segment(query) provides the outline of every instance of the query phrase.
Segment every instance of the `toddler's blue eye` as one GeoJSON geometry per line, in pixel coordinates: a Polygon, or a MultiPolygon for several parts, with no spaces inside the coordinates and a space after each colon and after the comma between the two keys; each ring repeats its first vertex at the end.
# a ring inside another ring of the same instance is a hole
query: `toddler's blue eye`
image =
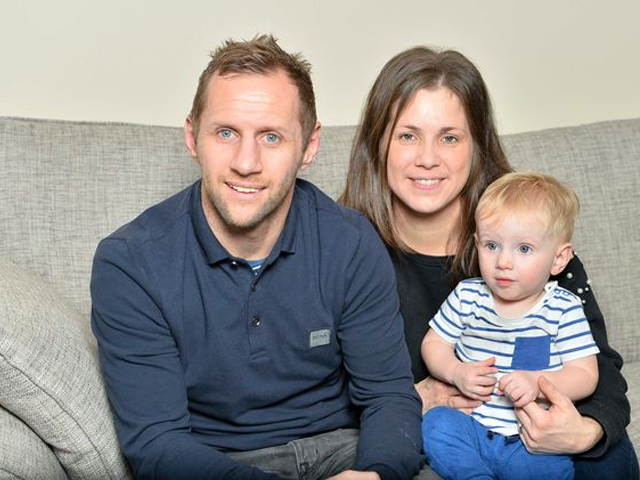
{"type": "Polygon", "coordinates": [[[531,247],[527,245],[523,245],[518,248],[519,253],[525,253],[523,254],[529,253],[532,251],[531,247]]]}
{"type": "Polygon", "coordinates": [[[487,242],[486,247],[489,251],[494,251],[498,249],[498,245],[494,242],[487,242]]]}

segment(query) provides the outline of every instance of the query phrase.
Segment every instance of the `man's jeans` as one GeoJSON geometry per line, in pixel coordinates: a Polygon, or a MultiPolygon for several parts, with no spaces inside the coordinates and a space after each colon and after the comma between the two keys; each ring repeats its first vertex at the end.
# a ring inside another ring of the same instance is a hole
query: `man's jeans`
{"type": "MultiPolygon", "coordinates": [[[[328,433],[292,441],[285,445],[250,451],[228,453],[229,457],[235,461],[251,465],[263,471],[275,474],[285,478],[307,480],[323,479],[352,468],[355,462],[359,430],[355,429],[340,429],[328,433]]],[[[415,478],[419,480],[437,480],[441,478],[426,465],[415,478]]]]}
{"type": "Polygon", "coordinates": [[[359,430],[355,429],[341,429],[311,437],[294,440],[284,445],[243,452],[233,452],[228,454],[230,458],[238,462],[248,464],[266,472],[275,474],[285,478],[307,480],[323,479],[352,468],[355,462],[359,430]]]}

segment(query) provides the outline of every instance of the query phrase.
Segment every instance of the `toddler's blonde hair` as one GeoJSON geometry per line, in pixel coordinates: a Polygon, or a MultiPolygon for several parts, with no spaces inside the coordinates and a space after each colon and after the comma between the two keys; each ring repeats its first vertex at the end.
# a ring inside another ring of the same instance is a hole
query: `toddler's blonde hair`
{"type": "Polygon", "coordinates": [[[478,204],[475,215],[476,221],[496,216],[500,219],[508,214],[521,214],[531,213],[541,215],[547,222],[547,229],[546,233],[563,242],[570,242],[574,231],[580,207],[579,199],[573,188],[549,175],[536,172],[512,172],[504,175],[493,182],[484,192],[478,204]]]}

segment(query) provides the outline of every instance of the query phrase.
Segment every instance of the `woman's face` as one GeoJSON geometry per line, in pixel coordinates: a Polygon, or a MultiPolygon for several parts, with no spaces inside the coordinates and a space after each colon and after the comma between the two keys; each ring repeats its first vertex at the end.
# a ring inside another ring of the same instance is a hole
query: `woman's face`
{"type": "Polygon", "coordinates": [[[460,194],[468,179],[473,155],[473,142],[464,109],[458,97],[449,90],[443,87],[435,90],[420,89],[400,114],[395,129],[390,133],[387,166],[388,183],[393,195],[393,207],[395,215],[399,215],[406,219],[423,219],[428,217],[458,215],[461,203],[460,194]]]}

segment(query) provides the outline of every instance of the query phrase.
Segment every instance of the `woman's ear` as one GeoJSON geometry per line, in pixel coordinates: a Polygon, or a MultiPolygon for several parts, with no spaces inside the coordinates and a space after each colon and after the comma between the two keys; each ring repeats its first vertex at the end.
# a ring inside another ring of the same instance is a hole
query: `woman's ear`
{"type": "Polygon", "coordinates": [[[559,246],[555,256],[554,261],[551,268],[551,275],[557,275],[562,272],[568,263],[573,257],[573,249],[571,243],[566,243],[559,246]]]}

